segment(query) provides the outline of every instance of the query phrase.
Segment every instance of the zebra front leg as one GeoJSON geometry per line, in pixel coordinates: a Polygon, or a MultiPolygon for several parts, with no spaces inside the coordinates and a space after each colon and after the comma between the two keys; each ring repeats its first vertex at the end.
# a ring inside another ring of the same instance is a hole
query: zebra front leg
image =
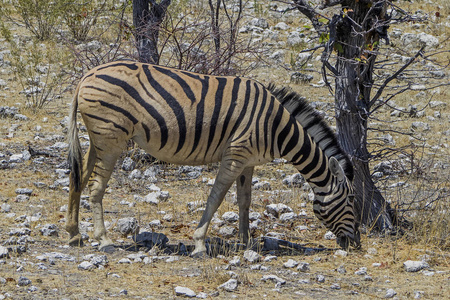
{"type": "Polygon", "coordinates": [[[70,176],[69,194],[69,198],[68,207],[66,218],[66,224],[65,226],[66,230],[69,234],[69,246],[82,246],[83,244],[81,236],[79,232],[79,209],[81,193],[86,185],[94,167],[96,153],[94,147],[90,146],[87,153],[85,155],[83,160],[82,175],[80,187],[80,191],[76,191],[72,176],[70,176]]]}
{"type": "Polygon", "coordinates": [[[248,245],[249,235],[249,209],[251,202],[251,196],[252,176],[254,167],[246,167],[236,180],[237,192],[237,200],[239,207],[239,238],[244,244],[248,245]]]}
{"type": "Polygon", "coordinates": [[[242,171],[244,167],[243,164],[230,158],[228,159],[223,159],[217,176],[210,194],[207,200],[206,207],[198,226],[193,236],[195,248],[191,255],[193,257],[204,257],[206,254],[205,238],[209,224],[214,214],[222,202],[226,194],[233,182],[242,171]]]}

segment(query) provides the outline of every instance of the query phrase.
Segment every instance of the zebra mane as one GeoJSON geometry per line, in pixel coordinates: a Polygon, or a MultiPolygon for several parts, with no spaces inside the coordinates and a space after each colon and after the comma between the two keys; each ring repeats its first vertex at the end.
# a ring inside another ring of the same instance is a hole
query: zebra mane
{"type": "Polygon", "coordinates": [[[318,113],[309,105],[305,98],[296,93],[285,88],[277,88],[271,83],[267,88],[281,103],[288,111],[301,125],[324,152],[327,157],[334,157],[338,160],[344,171],[348,179],[352,181],[354,176],[353,167],[349,157],[345,151],[341,147],[334,132],[318,113]]]}

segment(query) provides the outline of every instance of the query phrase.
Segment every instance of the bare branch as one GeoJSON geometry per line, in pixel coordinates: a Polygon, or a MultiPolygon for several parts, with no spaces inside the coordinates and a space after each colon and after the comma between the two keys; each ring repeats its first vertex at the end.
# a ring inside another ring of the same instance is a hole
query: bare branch
{"type": "Polygon", "coordinates": [[[370,107],[377,101],[388,84],[393,80],[397,78],[399,74],[400,74],[409,66],[414,62],[416,58],[422,55],[423,55],[423,51],[425,47],[424,45],[415,55],[414,57],[413,57],[395,73],[384,81],[384,82],[378,90],[376,94],[369,103],[368,107],[370,107]]]}

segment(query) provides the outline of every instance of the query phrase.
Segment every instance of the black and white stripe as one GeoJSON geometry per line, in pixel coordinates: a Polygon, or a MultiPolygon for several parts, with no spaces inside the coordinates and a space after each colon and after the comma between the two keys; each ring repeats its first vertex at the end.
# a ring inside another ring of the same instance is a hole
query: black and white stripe
{"type": "Polygon", "coordinates": [[[353,203],[348,200],[351,190],[350,182],[353,178],[352,166],[347,156],[340,147],[332,131],[311,107],[298,95],[285,89],[277,89],[273,86],[265,87],[254,80],[238,77],[209,76],[153,65],[123,61],[99,66],[83,77],[77,89],[74,101],[69,139],[70,144],[69,159],[71,164],[72,178],[67,227],[73,240],[78,234],[78,211],[79,196],[91,173],[91,196],[99,211],[94,211],[94,224],[98,229],[95,234],[103,246],[111,242],[106,236],[101,209],[101,202],[106,185],[117,159],[128,140],[132,139],[151,155],[163,161],[181,164],[203,164],[221,161],[222,165],[207,204],[207,208],[193,239],[197,240],[196,251],[202,251],[203,246],[200,240],[204,238],[210,220],[232,182],[239,177],[238,183],[240,208],[243,212],[240,225],[240,233],[245,241],[248,237],[248,206],[250,202],[249,184],[244,183],[252,173],[254,166],[282,157],[290,161],[308,181],[316,194],[314,205],[315,213],[335,233],[351,240],[355,237],[356,228],[353,213],[353,203]],[[77,141],[76,113],[78,107],[91,139],[91,143],[82,169],[80,145],[77,141]]]}

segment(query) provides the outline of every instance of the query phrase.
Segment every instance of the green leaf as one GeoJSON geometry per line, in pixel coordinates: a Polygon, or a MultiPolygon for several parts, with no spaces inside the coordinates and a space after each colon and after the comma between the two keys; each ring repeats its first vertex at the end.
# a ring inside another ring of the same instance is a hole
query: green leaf
{"type": "Polygon", "coordinates": [[[318,19],[318,21],[324,24],[328,24],[329,22],[329,20],[325,18],[322,18],[318,19]]]}
{"type": "Polygon", "coordinates": [[[329,39],[329,34],[327,33],[321,33],[320,37],[319,38],[319,43],[324,43],[328,41],[329,39]]]}
{"type": "Polygon", "coordinates": [[[342,45],[339,43],[335,42],[333,45],[335,51],[336,51],[341,54],[344,52],[342,45]]]}
{"type": "Polygon", "coordinates": [[[307,29],[311,29],[313,27],[309,25],[304,25],[303,28],[307,29]]]}

